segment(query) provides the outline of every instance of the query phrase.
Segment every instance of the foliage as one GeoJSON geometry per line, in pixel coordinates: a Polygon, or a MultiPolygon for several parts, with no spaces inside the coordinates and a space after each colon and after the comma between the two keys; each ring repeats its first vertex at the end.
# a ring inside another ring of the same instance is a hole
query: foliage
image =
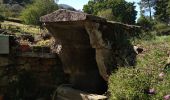
{"type": "Polygon", "coordinates": [[[1,15],[0,16],[0,22],[3,21],[4,21],[5,17],[1,15]]]}
{"type": "Polygon", "coordinates": [[[85,12],[89,14],[93,14],[94,10],[94,8],[95,2],[90,0],[88,3],[89,4],[84,5],[83,10],[85,12]]]}
{"type": "Polygon", "coordinates": [[[33,4],[30,5],[26,7],[26,9],[22,11],[21,15],[21,19],[23,20],[25,24],[31,24],[36,25],[40,24],[39,19],[41,16],[48,14],[56,10],[57,8],[58,10],[58,7],[53,0],[34,0],[33,4]]]}
{"type": "Polygon", "coordinates": [[[107,18],[108,16],[111,17],[112,20],[118,21],[130,24],[134,24],[135,22],[137,11],[136,13],[134,3],[127,2],[124,0],[101,0],[97,1],[93,0],[91,1],[89,1],[88,4],[84,5],[83,10],[84,12],[95,15],[100,15],[98,16],[102,15],[107,14],[106,16],[102,16],[102,17],[106,17],[107,18]],[[110,10],[111,8],[112,12],[111,14],[110,10]],[[112,17],[113,15],[113,19],[112,17]]]}
{"type": "MultiPolygon", "coordinates": [[[[160,21],[166,23],[168,22],[170,15],[170,14],[167,13],[169,13],[168,10],[170,11],[170,8],[168,8],[168,1],[170,0],[157,0],[156,3],[156,5],[154,9],[155,9],[155,19],[156,17],[157,21],[160,21]]],[[[169,4],[170,6],[170,3],[169,4]]]]}
{"type": "Polygon", "coordinates": [[[112,9],[113,15],[115,16],[116,20],[117,21],[118,21],[130,24],[134,24],[135,22],[137,11],[136,13],[134,3],[128,3],[124,1],[119,1],[121,2],[117,2],[117,4],[113,2],[112,9]]]}
{"type": "Polygon", "coordinates": [[[164,80],[158,84],[154,86],[156,87],[155,88],[157,91],[157,95],[153,96],[152,99],[155,100],[160,100],[164,97],[161,97],[167,95],[170,93],[170,74],[164,74],[166,75],[164,80]]]}
{"type": "MultiPolygon", "coordinates": [[[[170,2],[169,0],[168,5],[166,10],[169,17],[170,17],[170,2]]],[[[167,19],[169,19],[168,23],[170,24],[170,18],[167,19]]]]}
{"type": "Polygon", "coordinates": [[[154,26],[154,29],[157,33],[157,35],[169,35],[170,33],[170,27],[165,23],[161,22],[157,22],[154,26]]]}
{"type": "Polygon", "coordinates": [[[13,0],[14,2],[21,3],[31,3],[33,1],[31,0],[13,0]]]}
{"type": "Polygon", "coordinates": [[[154,7],[157,0],[142,0],[139,2],[140,8],[142,11],[141,10],[141,15],[144,15],[145,12],[149,11],[150,16],[149,14],[150,18],[151,20],[152,18],[152,8],[154,7]]]}
{"type": "Polygon", "coordinates": [[[163,70],[165,68],[167,57],[167,52],[170,48],[170,36],[160,36],[162,37],[157,37],[153,40],[148,41],[138,39],[138,40],[132,42],[132,44],[137,45],[141,45],[139,46],[144,47],[145,51],[143,54],[139,54],[137,57],[137,62],[136,66],[133,67],[135,68],[119,68],[118,71],[114,72],[111,76],[109,82],[109,91],[111,94],[110,99],[113,100],[158,100],[162,100],[164,96],[170,93],[170,75],[164,71],[165,75],[161,81],[159,75],[163,70]],[[150,93],[149,89],[154,89],[154,93],[150,93]]]}
{"type": "Polygon", "coordinates": [[[3,16],[8,17],[13,17],[18,18],[21,12],[27,4],[33,3],[31,2],[34,0],[4,0],[4,4],[0,4],[0,12],[3,16]]]}
{"type": "Polygon", "coordinates": [[[137,24],[141,26],[146,30],[152,30],[153,24],[154,24],[152,20],[151,21],[148,17],[142,16],[137,20],[137,24]]]}
{"type": "Polygon", "coordinates": [[[5,4],[23,4],[21,5],[25,4],[30,3],[34,0],[3,0],[5,4]]]}
{"type": "Polygon", "coordinates": [[[157,33],[156,32],[153,27],[154,27],[155,23],[155,20],[152,19],[151,21],[150,18],[147,16],[141,15],[143,16],[139,16],[141,17],[137,20],[137,25],[138,25],[142,27],[140,34],[138,35],[138,39],[146,40],[150,40],[155,39],[157,33]]]}
{"type": "Polygon", "coordinates": [[[7,5],[0,5],[0,11],[1,15],[6,16],[4,17],[9,17],[13,15],[13,12],[11,12],[7,5]]]}
{"type": "Polygon", "coordinates": [[[14,34],[19,35],[23,34],[24,33],[28,33],[34,36],[39,34],[40,32],[39,27],[37,26],[26,25],[18,23],[7,21],[3,21],[5,22],[1,22],[1,27],[2,29],[6,29],[14,34]]]}
{"type": "Polygon", "coordinates": [[[107,19],[108,20],[114,20],[114,17],[112,13],[112,9],[107,9],[105,10],[100,11],[96,14],[100,17],[102,17],[107,19]]]}
{"type": "Polygon", "coordinates": [[[135,38],[147,41],[154,40],[156,38],[156,34],[157,35],[155,31],[151,31],[141,30],[140,34],[137,36],[133,38],[135,38]]]}
{"type": "Polygon", "coordinates": [[[150,81],[152,76],[148,73],[139,69],[131,68],[120,68],[116,73],[112,74],[111,78],[110,76],[109,87],[109,91],[111,92],[111,96],[110,99],[113,100],[147,100],[148,96],[148,94],[144,93],[150,88],[151,84],[150,81]]]}
{"type": "Polygon", "coordinates": [[[24,7],[18,4],[11,4],[13,5],[7,4],[3,4],[5,5],[0,5],[0,12],[3,16],[8,17],[18,17],[23,8],[24,7]]]}

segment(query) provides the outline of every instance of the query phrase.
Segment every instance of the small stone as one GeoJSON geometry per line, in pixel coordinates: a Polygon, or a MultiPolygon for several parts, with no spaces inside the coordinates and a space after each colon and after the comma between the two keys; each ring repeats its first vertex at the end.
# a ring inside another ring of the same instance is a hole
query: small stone
{"type": "Polygon", "coordinates": [[[164,96],[164,100],[170,100],[170,94],[164,96]]]}
{"type": "Polygon", "coordinates": [[[162,72],[159,74],[159,78],[162,79],[163,79],[165,75],[164,72],[162,72]]]}
{"type": "Polygon", "coordinates": [[[165,76],[164,75],[164,73],[162,72],[158,75],[161,77],[165,76]]]}
{"type": "Polygon", "coordinates": [[[155,94],[156,92],[154,88],[150,89],[149,88],[148,94],[155,94]]]}
{"type": "Polygon", "coordinates": [[[135,54],[139,54],[143,52],[143,48],[137,47],[139,46],[135,46],[133,47],[135,52],[137,53],[135,54]]]}

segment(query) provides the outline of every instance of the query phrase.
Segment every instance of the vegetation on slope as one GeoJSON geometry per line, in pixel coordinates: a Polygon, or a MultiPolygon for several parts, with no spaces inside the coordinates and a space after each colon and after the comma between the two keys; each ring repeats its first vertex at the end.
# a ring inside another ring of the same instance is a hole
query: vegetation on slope
{"type": "Polygon", "coordinates": [[[139,40],[133,41],[133,44],[140,46],[144,48],[144,52],[143,53],[138,55],[137,58],[137,63],[135,67],[120,68],[115,72],[111,75],[109,82],[109,91],[111,95],[110,98],[112,100],[120,100],[124,99],[129,100],[160,100],[164,98],[164,96],[169,95],[170,91],[170,75],[165,67],[167,63],[166,64],[167,58],[168,58],[167,53],[170,49],[170,36],[160,36],[150,40],[139,40]]]}
{"type": "Polygon", "coordinates": [[[7,30],[12,32],[13,34],[20,35],[26,33],[32,35],[36,35],[40,33],[39,31],[39,27],[37,26],[26,25],[24,24],[7,21],[3,21],[5,22],[1,22],[1,28],[3,29],[7,29],[7,30]]]}
{"type": "Polygon", "coordinates": [[[26,9],[21,12],[21,18],[24,22],[26,24],[39,25],[40,23],[39,18],[44,15],[48,14],[58,9],[58,5],[52,0],[35,0],[32,4],[27,6],[26,9]]]}
{"type": "Polygon", "coordinates": [[[135,24],[136,14],[137,16],[137,11],[135,9],[134,3],[128,2],[127,2],[124,0],[91,0],[87,3],[89,4],[84,5],[83,10],[84,12],[95,15],[102,17],[103,17],[110,20],[117,21],[130,24],[135,24]]]}

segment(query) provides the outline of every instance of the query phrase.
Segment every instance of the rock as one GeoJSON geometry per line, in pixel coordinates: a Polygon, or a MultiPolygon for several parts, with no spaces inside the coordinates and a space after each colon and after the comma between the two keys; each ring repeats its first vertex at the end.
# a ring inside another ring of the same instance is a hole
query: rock
{"type": "Polygon", "coordinates": [[[86,14],[87,13],[83,13],[72,11],[61,9],[59,10],[58,10],[50,14],[44,16],[40,18],[41,22],[65,22],[70,21],[68,22],[73,21],[77,21],[90,20],[97,21],[106,22],[106,20],[102,18],[86,14]]]}
{"type": "Polygon", "coordinates": [[[68,86],[60,86],[59,88],[58,86],[57,93],[57,99],[54,100],[107,100],[107,97],[103,95],[91,94],[78,90],[72,88],[68,86]]]}
{"type": "Polygon", "coordinates": [[[163,81],[164,77],[165,77],[165,73],[163,72],[162,71],[159,75],[159,80],[162,81],[163,81]]]}
{"type": "Polygon", "coordinates": [[[150,88],[152,89],[149,89],[148,94],[152,94],[150,95],[156,94],[156,92],[154,88],[150,88]]]}
{"type": "Polygon", "coordinates": [[[170,100],[170,94],[164,96],[164,100],[170,100]]]}
{"type": "Polygon", "coordinates": [[[112,71],[118,66],[123,66],[130,63],[135,61],[128,61],[128,57],[134,54],[133,60],[135,60],[136,55],[134,52],[133,47],[130,43],[129,38],[130,34],[135,32],[134,31],[140,27],[132,25],[123,24],[118,22],[112,22],[102,18],[84,13],[80,12],[76,12],[67,10],[58,10],[52,13],[41,17],[40,20],[54,37],[56,41],[58,41],[62,47],[61,52],[60,50],[59,56],[62,62],[64,72],[70,76],[70,83],[74,85],[74,87],[87,92],[97,93],[98,92],[101,94],[107,91],[107,84],[108,78],[112,71]]]}
{"type": "Polygon", "coordinates": [[[143,48],[137,47],[139,46],[134,46],[134,51],[138,54],[139,54],[143,52],[143,48]]]}

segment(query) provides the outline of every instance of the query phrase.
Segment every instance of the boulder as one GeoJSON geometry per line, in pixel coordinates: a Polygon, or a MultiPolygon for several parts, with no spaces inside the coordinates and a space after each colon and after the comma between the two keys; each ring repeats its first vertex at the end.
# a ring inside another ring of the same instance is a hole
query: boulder
{"type": "Polygon", "coordinates": [[[56,97],[58,98],[53,100],[70,100],[71,97],[72,99],[73,100],[107,100],[107,97],[103,95],[91,94],[78,90],[75,89],[69,86],[60,86],[59,88],[58,86],[57,92],[57,96],[56,97]]]}
{"type": "Polygon", "coordinates": [[[132,46],[129,41],[129,36],[134,33],[139,27],[132,25],[123,24],[121,23],[112,21],[112,22],[102,18],[84,13],[80,12],[76,12],[67,10],[58,10],[52,13],[41,17],[40,20],[45,26],[62,47],[61,52],[60,50],[59,56],[62,62],[64,72],[69,75],[70,83],[73,84],[73,87],[87,92],[94,93],[99,93],[101,94],[107,91],[107,83],[109,76],[113,70],[120,66],[129,65],[133,65],[135,61],[136,55],[132,46]]]}

